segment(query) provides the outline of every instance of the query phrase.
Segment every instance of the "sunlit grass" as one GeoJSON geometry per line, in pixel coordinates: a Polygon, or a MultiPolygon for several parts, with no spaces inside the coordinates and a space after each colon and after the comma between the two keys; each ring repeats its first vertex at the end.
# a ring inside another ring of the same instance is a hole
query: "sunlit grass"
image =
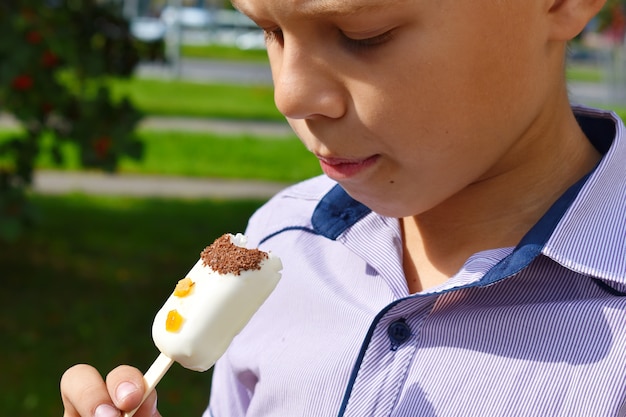
{"type": "Polygon", "coordinates": [[[214,59],[236,61],[259,62],[268,62],[267,51],[263,49],[257,50],[255,49],[245,50],[235,47],[211,44],[205,45],[183,45],[181,48],[181,56],[187,58],[193,58],[214,59]]]}
{"type": "Polygon", "coordinates": [[[128,96],[135,105],[143,112],[150,115],[168,115],[196,117],[257,120],[269,120],[284,121],[284,117],[277,111],[273,97],[273,88],[269,86],[249,86],[203,83],[178,80],[167,80],[136,78],[125,80],[112,80],[110,84],[115,97],[128,96]]]}
{"type": "Polygon", "coordinates": [[[577,65],[568,67],[567,72],[567,80],[574,82],[599,83],[603,81],[605,77],[604,72],[600,67],[594,66],[577,65]]]}
{"type": "MultiPolygon", "coordinates": [[[[118,172],[124,173],[196,177],[278,181],[283,182],[297,182],[322,173],[317,161],[295,136],[278,138],[259,137],[248,135],[221,135],[212,133],[140,130],[138,134],[139,138],[144,145],[144,156],[139,160],[124,158],[120,161],[118,172]]],[[[63,147],[64,164],[60,166],[55,164],[47,153],[43,153],[37,163],[37,168],[48,169],[80,170],[79,158],[74,147],[67,145],[63,147]]],[[[10,132],[0,132],[0,143],[10,132]]]]}
{"type": "Polygon", "coordinates": [[[299,181],[322,173],[318,162],[295,136],[289,139],[258,138],[247,135],[227,137],[205,133],[157,132],[144,132],[140,136],[146,147],[145,157],[140,161],[124,160],[121,165],[122,172],[227,178],[232,179],[256,179],[291,182],[299,181]]]}

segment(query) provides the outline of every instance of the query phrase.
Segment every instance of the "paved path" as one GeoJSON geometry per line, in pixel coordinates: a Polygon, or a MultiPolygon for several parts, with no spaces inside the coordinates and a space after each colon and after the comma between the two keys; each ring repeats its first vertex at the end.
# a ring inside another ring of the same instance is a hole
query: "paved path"
{"type": "Polygon", "coordinates": [[[227,62],[219,60],[203,59],[183,58],[178,68],[158,63],[143,63],[138,66],[136,70],[136,75],[141,77],[154,78],[171,78],[178,77],[187,80],[199,82],[217,82],[243,84],[249,84],[272,85],[272,80],[271,71],[268,63],[259,63],[227,62]]]}
{"type": "Polygon", "coordinates": [[[293,131],[286,121],[282,122],[255,121],[200,118],[169,117],[146,117],[140,124],[139,128],[149,130],[169,130],[199,132],[213,132],[227,135],[232,134],[247,134],[276,139],[292,139],[296,136],[293,131]]]}
{"type": "MultiPolygon", "coordinates": [[[[155,117],[147,116],[139,123],[139,129],[167,131],[208,132],[213,132],[227,135],[244,134],[248,134],[263,137],[270,137],[273,139],[293,139],[295,135],[287,122],[276,122],[260,121],[232,120],[205,118],[165,117],[155,117]]],[[[5,113],[0,113],[0,127],[7,128],[18,128],[19,124],[12,116],[5,113]]]]}
{"type": "Polygon", "coordinates": [[[196,198],[241,199],[267,199],[290,184],[274,182],[230,180],[139,175],[123,175],[89,172],[37,171],[33,183],[33,191],[43,194],[63,194],[76,192],[85,194],[150,197],[196,198]]]}

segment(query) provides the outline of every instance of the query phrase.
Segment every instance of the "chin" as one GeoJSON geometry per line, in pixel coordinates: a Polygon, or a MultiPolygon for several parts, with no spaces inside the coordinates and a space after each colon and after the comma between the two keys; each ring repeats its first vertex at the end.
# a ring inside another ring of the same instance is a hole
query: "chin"
{"type": "Polygon", "coordinates": [[[412,207],[401,199],[392,195],[387,191],[380,194],[372,194],[371,191],[367,193],[360,193],[344,187],[347,193],[353,198],[366,206],[374,212],[385,217],[396,218],[406,217],[415,215],[417,212],[414,207],[412,207]]]}

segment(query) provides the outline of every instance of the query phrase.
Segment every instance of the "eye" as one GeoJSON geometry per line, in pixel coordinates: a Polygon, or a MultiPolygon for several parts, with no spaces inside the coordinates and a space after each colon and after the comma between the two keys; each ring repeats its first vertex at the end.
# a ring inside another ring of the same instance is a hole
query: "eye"
{"type": "Polygon", "coordinates": [[[393,38],[393,30],[390,30],[372,37],[360,38],[341,32],[342,40],[346,47],[357,51],[361,50],[372,49],[378,46],[385,44],[393,38]]]}

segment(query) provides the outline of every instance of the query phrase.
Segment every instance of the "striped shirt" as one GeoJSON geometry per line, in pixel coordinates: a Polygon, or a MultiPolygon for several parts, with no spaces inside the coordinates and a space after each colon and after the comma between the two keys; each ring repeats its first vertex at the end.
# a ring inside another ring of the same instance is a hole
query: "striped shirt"
{"type": "Polygon", "coordinates": [[[281,417],[372,416],[412,417],[563,416],[626,416],[626,173],[626,133],[623,123],[612,113],[576,107],[577,119],[594,145],[604,156],[595,170],[569,189],[515,248],[501,248],[478,253],[469,258],[459,272],[442,285],[425,292],[409,295],[403,271],[401,234],[398,220],[378,215],[352,199],[326,177],[315,178],[281,192],[253,216],[247,229],[252,243],[283,258],[283,279],[273,294],[234,341],[214,369],[211,400],[204,417],[271,416],[281,417]]]}

